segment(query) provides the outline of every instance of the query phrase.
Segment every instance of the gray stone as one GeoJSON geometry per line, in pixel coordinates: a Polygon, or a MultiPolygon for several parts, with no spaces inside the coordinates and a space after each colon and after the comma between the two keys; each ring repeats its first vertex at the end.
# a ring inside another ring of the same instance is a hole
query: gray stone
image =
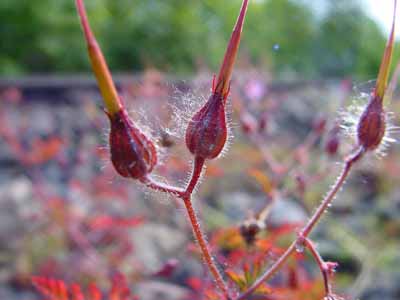
{"type": "Polygon", "coordinates": [[[268,224],[274,226],[278,226],[282,225],[286,223],[302,223],[306,222],[308,218],[307,214],[301,206],[301,205],[293,200],[279,198],[273,205],[269,216],[267,220],[268,224]]]}
{"type": "Polygon", "coordinates": [[[158,281],[149,281],[137,284],[135,288],[135,293],[139,299],[144,300],[154,300],[158,299],[167,300],[181,300],[186,299],[189,292],[188,290],[181,287],[180,286],[158,281]]]}
{"type": "Polygon", "coordinates": [[[165,261],[165,257],[177,257],[180,251],[183,251],[187,238],[184,233],[176,229],[170,228],[162,224],[150,223],[146,223],[132,230],[131,235],[133,242],[135,246],[134,257],[142,263],[149,271],[153,272],[159,269],[165,261]]]}

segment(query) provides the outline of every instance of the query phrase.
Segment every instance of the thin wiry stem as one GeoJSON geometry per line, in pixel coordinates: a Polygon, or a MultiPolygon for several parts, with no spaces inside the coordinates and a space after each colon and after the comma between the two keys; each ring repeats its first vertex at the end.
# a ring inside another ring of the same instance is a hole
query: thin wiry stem
{"type": "Polygon", "coordinates": [[[300,232],[298,237],[272,266],[260,276],[256,282],[235,300],[244,300],[248,297],[264,282],[271,278],[281,267],[296,250],[297,247],[303,245],[304,241],[311,232],[333,200],[345,182],[353,165],[362,157],[365,152],[364,148],[360,147],[357,151],[346,159],[343,169],[337,180],[328,193],[314,214],[305,226],[300,232]]]}
{"type": "Polygon", "coordinates": [[[304,243],[305,247],[309,250],[313,257],[316,261],[323,277],[325,290],[326,297],[328,297],[333,294],[332,293],[331,285],[329,279],[330,274],[336,266],[338,264],[334,263],[325,262],[319,253],[316,247],[312,241],[310,239],[306,238],[305,240],[304,238],[304,243]]]}
{"type": "Polygon", "coordinates": [[[198,243],[203,255],[203,257],[211,273],[215,280],[218,287],[224,294],[227,299],[230,299],[229,294],[228,288],[217,267],[212,256],[207,242],[205,236],[202,231],[190,198],[184,198],[184,202],[192,227],[194,235],[198,243]]]}
{"type": "Polygon", "coordinates": [[[179,197],[182,197],[185,192],[183,189],[173,186],[156,181],[155,179],[149,176],[147,176],[140,181],[147,186],[147,187],[152,189],[158,191],[175,195],[179,197]]]}
{"type": "Polygon", "coordinates": [[[193,165],[193,170],[191,178],[186,188],[185,193],[187,195],[191,195],[195,189],[200,179],[203,169],[205,161],[205,159],[197,156],[198,157],[195,157],[193,165]]]}
{"type": "Polygon", "coordinates": [[[189,181],[185,190],[172,186],[160,183],[149,177],[144,178],[142,181],[147,187],[159,191],[172,194],[183,200],[195,238],[199,246],[206,264],[218,287],[223,293],[226,299],[231,299],[229,295],[229,290],[213,258],[205,235],[201,229],[195,210],[193,207],[191,197],[198,183],[205,164],[205,159],[200,157],[195,157],[193,165],[193,170],[189,181]]]}

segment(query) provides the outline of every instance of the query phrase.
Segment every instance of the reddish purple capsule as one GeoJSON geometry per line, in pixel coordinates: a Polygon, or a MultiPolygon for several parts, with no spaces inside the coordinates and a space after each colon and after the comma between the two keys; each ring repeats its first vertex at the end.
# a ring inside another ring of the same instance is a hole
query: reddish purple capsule
{"type": "Polygon", "coordinates": [[[225,108],[225,101],[221,95],[213,93],[207,102],[192,118],[188,125],[185,138],[186,140],[186,144],[190,152],[195,156],[207,159],[211,159],[216,157],[221,153],[227,139],[227,132],[225,108]]]}
{"type": "Polygon", "coordinates": [[[385,134],[386,127],[385,114],[383,108],[382,102],[377,95],[373,95],[371,99],[363,113],[360,118],[357,128],[357,135],[359,144],[366,150],[373,150],[379,146],[385,134]]]}
{"type": "Polygon", "coordinates": [[[111,129],[109,139],[110,144],[111,160],[115,168],[120,175],[124,177],[128,177],[136,179],[142,179],[149,173],[152,171],[157,162],[157,153],[156,148],[152,141],[141,132],[133,123],[129,118],[125,109],[121,109],[120,111],[112,115],[108,114],[111,125],[111,129]]]}

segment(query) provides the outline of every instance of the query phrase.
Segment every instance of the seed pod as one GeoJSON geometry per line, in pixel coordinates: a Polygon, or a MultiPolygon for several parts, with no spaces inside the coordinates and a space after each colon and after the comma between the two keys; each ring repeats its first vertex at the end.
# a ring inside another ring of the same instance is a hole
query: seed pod
{"type": "Polygon", "coordinates": [[[217,157],[221,152],[224,147],[227,137],[226,115],[225,110],[226,101],[230,90],[230,82],[234,64],[239,46],[245,16],[248,4],[248,0],[244,0],[235,26],[223,60],[217,80],[213,82],[212,93],[209,99],[206,103],[192,118],[187,128],[185,138],[187,147],[191,153],[199,158],[210,159],[217,157]]]}
{"type": "Polygon", "coordinates": [[[193,155],[206,159],[211,159],[217,157],[224,147],[227,137],[227,132],[225,108],[225,104],[222,100],[222,97],[216,94],[212,94],[210,98],[204,106],[194,115],[187,128],[185,137],[187,146],[189,150],[193,155]]]}
{"type": "Polygon", "coordinates": [[[370,101],[361,116],[357,128],[357,136],[359,144],[366,150],[374,150],[380,145],[385,135],[386,126],[385,113],[383,107],[383,102],[386,90],[393,50],[395,29],[396,6],[397,2],[395,0],[394,5],[394,11],[392,27],[382,59],[375,89],[371,95],[370,101]]]}
{"type": "Polygon", "coordinates": [[[104,103],[106,107],[106,114],[108,115],[111,125],[109,140],[111,156],[111,160],[116,170],[121,176],[139,179],[143,178],[152,171],[157,162],[157,155],[156,148],[152,141],[139,130],[130,119],[119,96],[103,54],[90,27],[84,5],[83,0],[76,0],[76,5],[80,18],[85,38],[87,42],[89,56],[92,64],[92,68],[97,80],[100,91],[103,97],[104,103]]]}
{"type": "Polygon", "coordinates": [[[111,129],[109,139],[111,156],[111,160],[116,170],[121,176],[139,179],[143,178],[152,171],[157,162],[157,155],[156,148],[152,141],[141,132],[133,123],[129,118],[125,109],[121,109],[118,113],[108,114],[111,125],[111,129]]]}
{"type": "Polygon", "coordinates": [[[373,150],[377,148],[380,144],[385,134],[386,125],[385,120],[385,114],[383,109],[382,102],[377,96],[373,96],[370,101],[360,118],[357,128],[357,135],[358,141],[360,146],[363,146],[365,150],[373,150]]]}
{"type": "Polygon", "coordinates": [[[359,120],[357,127],[357,136],[359,145],[363,147],[366,150],[374,150],[380,145],[385,135],[386,127],[386,122],[385,113],[383,107],[383,101],[385,96],[393,52],[394,43],[396,11],[397,1],[395,0],[394,3],[394,11],[391,31],[385,49],[382,59],[375,88],[371,95],[370,100],[359,120]]]}

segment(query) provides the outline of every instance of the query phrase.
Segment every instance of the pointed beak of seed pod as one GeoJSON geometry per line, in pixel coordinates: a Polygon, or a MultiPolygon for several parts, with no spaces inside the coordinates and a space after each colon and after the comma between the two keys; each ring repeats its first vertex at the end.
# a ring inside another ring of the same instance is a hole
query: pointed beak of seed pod
{"type": "Polygon", "coordinates": [[[82,27],[87,44],[89,56],[91,61],[93,71],[96,77],[107,110],[110,115],[113,115],[118,112],[122,109],[122,104],[111,76],[110,72],[103,55],[101,50],[98,44],[90,27],[84,5],[83,0],[76,0],[76,6],[79,14],[82,27]]]}
{"type": "Polygon", "coordinates": [[[96,77],[106,108],[106,113],[110,119],[111,128],[109,138],[111,160],[116,170],[121,176],[136,179],[143,179],[151,172],[157,163],[157,152],[154,143],[130,120],[118,94],[105,59],[90,27],[84,5],[82,0],[76,0],[76,4],[77,8],[88,47],[88,51],[94,73],[96,77]]]}
{"type": "Polygon", "coordinates": [[[395,0],[394,3],[394,11],[392,27],[386,46],[381,63],[378,75],[376,86],[374,91],[371,95],[370,100],[360,118],[357,128],[357,136],[359,144],[365,150],[375,150],[381,144],[386,132],[387,122],[383,106],[383,102],[386,90],[389,74],[394,44],[396,12],[397,1],[395,0]]]}
{"type": "Polygon", "coordinates": [[[394,12],[391,30],[382,59],[378,75],[375,91],[375,96],[382,102],[385,94],[389,75],[394,46],[395,28],[397,2],[398,0],[394,0],[394,12]]]}
{"type": "Polygon", "coordinates": [[[213,84],[213,93],[216,94],[221,95],[225,101],[229,93],[230,86],[230,82],[232,74],[234,64],[238,50],[239,46],[245,17],[248,5],[248,0],[244,0],[242,4],[241,10],[231,36],[224,58],[216,83],[213,84]]]}
{"type": "Polygon", "coordinates": [[[222,151],[226,143],[228,132],[226,122],[225,102],[229,93],[230,81],[236,56],[240,42],[240,39],[248,4],[248,0],[243,0],[242,6],[228,46],[224,58],[217,81],[213,83],[212,93],[209,99],[205,104],[192,118],[187,127],[185,138],[186,144],[190,152],[195,156],[204,159],[212,159],[217,157],[222,151]]]}

